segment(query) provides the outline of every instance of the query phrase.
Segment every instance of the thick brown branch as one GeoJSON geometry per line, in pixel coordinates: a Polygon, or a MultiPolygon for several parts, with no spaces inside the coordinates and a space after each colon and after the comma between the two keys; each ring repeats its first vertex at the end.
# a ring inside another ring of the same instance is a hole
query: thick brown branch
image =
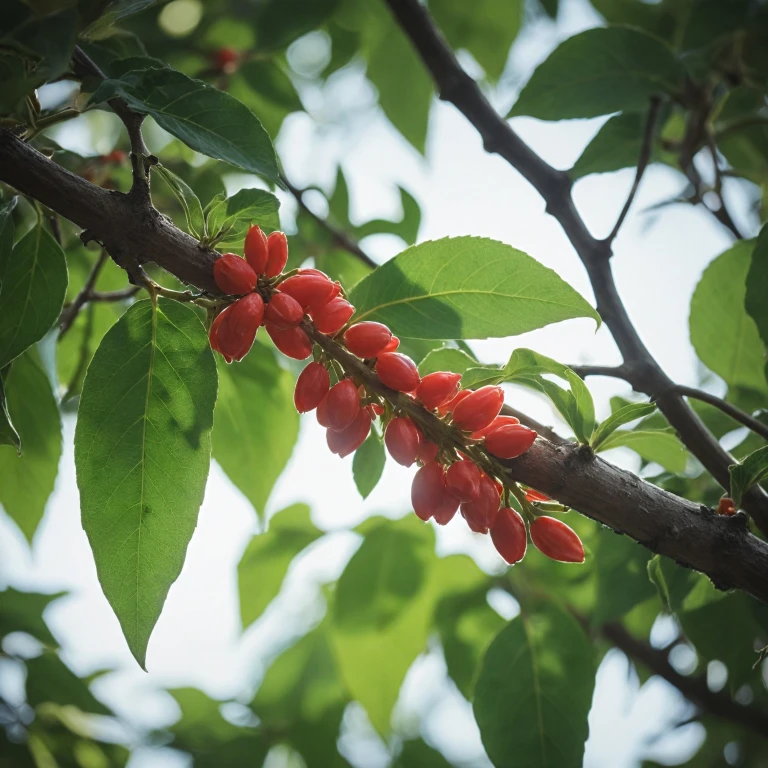
{"type": "MultiPolygon", "coordinates": [[[[572,182],[566,174],[553,168],[528,147],[504,120],[497,114],[473,79],[463,70],[450,47],[434,24],[426,7],[416,0],[385,0],[396,20],[409,38],[432,76],[441,99],[450,102],[465,116],[481,135],[486,150],[501,155],[536,189],[546,202],[546,210],[558,221],[586,268],[595,296],[598,311],[611,331],[625,363],[631,363],[635,371],[634,386],[656,398],[658,405],[685,444],[724,488],[729,486],[728,466],[735,461],[720,445],[679,393],[645,346],[629,317],[617,290],[610,264],[610,243],[593,238],[576,209],[571,193],[572,182]]],[[[768,494],[754,486],[744,501],[744,507],[763,531],[768,533],[768,494]]]]}

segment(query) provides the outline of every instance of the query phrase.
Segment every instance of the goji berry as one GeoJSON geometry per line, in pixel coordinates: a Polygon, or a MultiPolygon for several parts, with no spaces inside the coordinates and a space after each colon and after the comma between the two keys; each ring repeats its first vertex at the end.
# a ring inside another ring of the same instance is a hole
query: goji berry
{"type": "Polygon", "coordinates": [[[350,379],[343,379],[331,388],[328,393],[325,405],[325,412],[329,428],[335,431],[343,431],[354,421],[361,409],[359,395],[356,387],[350,379]]]}
{"type": "Polygon", "coordinates": [[[478,440],[483,438],[500,427],[505,426],[515,425],[520,423],[519,419],[513,416],[507,415],[499,415],[486,427],[480,430],[473,432],[470,436],[471,439],[478,440]]]}
{"type": "Polygon", "coordinates": [[[263,274],[266,269],[268,258],[268,250],[267,237],[258,225],[251,225],[246,235],[244,246],[244,253],[247,262],[257,274],[263,274]]]}
{"type": "Polygon", "coordinates": [[[378,322],[366,321],[351,326],[344,334],[344,342],[350,352],[362,358],[373,358],[384,351],[390,343],[393,337],[388,327],[378,322]]]}
{"type": "Polygon", "coordinates": [[[322,364],[315,362],[310,362],[301,373],[297,380],[294,395],[294,403],[298,412],[305,413],[315,409],[329,392],[330,384],[330,374],[322,364]]]}
{"type": "Polygon", "coordinates": [[[355,309],[347,300],[341,297],[337,297],[322,306],[312,311],[312,318],[317,329],[321,332],[327,334],[335,334],[344,326],[354,313],[355,309]]]}
{"type": "Polygon", "coordinates": [[[432,410],[454,398],[458,393],[461,374],[449,372],[434,372],[423,377],[416,391],[416,398],[427,408],[432,410]]]}
{"type": "Polygon", "coordinates": [[[460,504],[461,513],[469,526],[474,532],[486,534],[494,524],[500,503],[500,494],[493,480],[483,473],[479,482],[479,492],[477,498],[473,501],[460,504]]]}
{"type": "Polygon", "coordinates": [[[385,443],[389,453],[396,462],[404,466],[409,467],[416,461],[419,447],[423,439],[421,431],[409,417],[396,417],[389,422],[385,432],[385,443]]]}
{"type": "Polygon", "coordinates": [[[444,488],[439,498],[437,506],[433,513],[434,520],[441,526],[447,525],[457,512],[459,507],[459,500],[445,488],[444,488]]]}
{"type": "Polygon", "coordinates": [[[472,392],[457,404],[453,410],[453,421],[460,429],[472,432],[482,429],[490,424],[498,414],[503,404],[503,390],[497,386],[488,385],[472,392]]]}
{"type": "Polygon", "coordinates": [[[438,445],[431,441],[423,439],[419,446],[417,458],[422,464],[425,464],[435,460],[437,458],[439,451],[438,445]]]}
{"type": "Polygon", "coordinates": [[[287,330],[297,326],[302,320],[304,316],[304,312],[300,304],[292,297],[285,293],[275,292],[271,298],[265,309],[265,320],[273,327],[279,330],[287,330]]]}
{"type": "Polygon", "coordinates": [[[551,498],[545,494],[532,488],[528,488],[525,492],[525,496],[528,501],[533,502],[544,502],[551,501],[551,498]]]}
{"type": "Polygon", "coordinates": [[[327,401],[328,399],[327,394],[323,398],[318,405],[316,409],[316,418],[319,424],[323,427],[328,428],[330,425],[328,418],[327,409],[327,401]]]}
{"type": "Polygon", "coordinates": [[[491,538],[496,549],[506,562],[512,565],[522,560],[526,552],[527,546],[527,537],[525,523],[517,511],[508,507],[503,507],[499,511],[495,521],[490,530],[491,538]]]}
{"type": "Polygon", "coordinates": [[[214,277],[217,287],[226,294],[243,295],[252,292],[256,285],[257,277],[255,272],[245,260],[235,254],[227,253],[219,257],[214,263],[214,277]]]}
{"type": "MultiPolygon", "coordinates": [[[[211,348],[215,351],[221,353],[221,350],[218,344],[218,331],[221,324],[225,318],[225,311],[230,308],[227,307],[217,315],[213,322],[209,331],[209,340],[211,348]]],[[[231,363],[233,359],[225,357],[227,363],[231,363]]]]}
{"type": "Polygon", "coordinates": [[[312,353],[312,342],[302,328],[296,327],[285,330],[281,330],[275,327],[271,323],[266,323],[266,329],[275,346],[285,355],[294,359],[303,360],[309,357],[312,353]]]}
{"type": "Polygon", "coordinates": [[[431,462],[418,470],[414,477],[411,490],[411,502],[417,516],[424,521],[429,520],[440,506],[445,489],[445,474],[442,467],[435,462],[431,462]]]}
{"type": "Polygon", "coordinates": [[[411,392],[418,387],[420,379],[416,365],[408,356],[396,353],[384,353],[377,356],[376,371],[382,383],[394,390],[402,392],[411,392]]]}
{"type": "Polygon", "coordinates": [[[448,413],[452,412],[455,407],[463,400],[471,394],[472,394],[472,390],[461,390],[453,399],[438,407],[438,412],[441,416],[445,416],[448,413]]]}
{"type": "Polygon", "coordinates": [[[520,424],[501,427],[491,432],[485,439],[485,447],[492,454],[503,459],[510,459],[518,457],[527,451],[533,444],[537,436],[537,432],[520,424]]]}
{"type": "Polygon", "coordinates": [[[556,561],[572,563],[584,563],[585,555],[583,545],[577,534],[563,522],[555,518],[543,516],[535,519],[530,526],[531,539],[535,546],[546,556],[556,561]]]}
{"type": "Polygon", "coordinates": [[[239,52],[230,47],[221,47],[215,51],[213,58],[216,67],[224,72],[231,73],[235,70],[240,58],[239,52]]]}
{"type": "Polygon", "coordinates": [[[340,432],[330,429],[327,430],[326,435],[327,444],[332,452],[343,458],[354,452],[367,439],[371,426],[371,417],[365,409],[359,409],[358,413],[353,421],[347,428],[340,432]]]}
{"type": "Polygon", "coordinates": [[[373,403],[367,406],[367,408],[373,419],[374,417],[380,416],[384,413],[385,409],[378,404],[373,403]]]}
{"type": "Polygon", "coordinates": [[[480,491],[480,482],[482,474],[478,467],[472,461],[464,459],[453,463],[446,471],[446,480],[448,489],[460,502],[471,502],[476,500],[480,491]]]}
{"type": "Polygon", "coordinates": [[[388,353],[393,352],[397,350],[400,344],[399,338],[393,335],[390,341],[385,348],[381,350],[379,354],[384,353],[388,353]]]}
{"type": "Polygon", "coordinates": [[[240,361],[247,353],[253,344],[257,332],[263,318],[264,310],[263,301],[258,293],[251,293],[228,307],[222,314],[224,316],[217,328],[216,337],[216,343],[222,355],[233,360],[240,361]]]}
{"type": "Polygon", "coordinates": [[[718,514],[729,516],[734,515],[736,511],[734,503],[732,499],[728,497],[722,497],[719,501],[717,510],[718,514]]]}
{"type": "Polygon", "coordinates": [[[293,297],[306,311],[316,309],[329,302],[338,292],[337,286],[327,278],[312,274],[299,274],[288,278],[279,284],[279,290],[293,297]]]}
{"type": "Polygon", "coordinates": [[[268,277],[275,277],[283,271],[288,259],[288,245],[287,238],[284,232],[278,231],[274,231],[267,237],[268,257],[265,272],[268,277]]]}

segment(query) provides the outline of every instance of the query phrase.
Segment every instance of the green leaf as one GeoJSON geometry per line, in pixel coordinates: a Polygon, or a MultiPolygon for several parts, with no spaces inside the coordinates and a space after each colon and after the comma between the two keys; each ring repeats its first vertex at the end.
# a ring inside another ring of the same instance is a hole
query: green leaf
{"type": "Polygon", "coordinates": [[[133,655],[144,668],[148,641],[169,589],[181,571],[188,543],[195,528],[209,470],[211,435],[217,386],[215,363],[204,328],[193,310],[176,302],[160,299],[156,311],[149,300],[136,302],[106,334],[89,367],[80,401],[75,439],[75,459],[83,525],[91,544],[102,589],[116,614],[133,655]]]}
{"type": "Polygon", "coordinates": [[[401,752],[394,764],[394,768],[451,768],[452,764],[448,762],[442,754],[430,746],[422,739],[405,741],[401,752]]]}
{"type": "Polygon", "coordinates": [[[43,618],[44,612],[51,603],[66,594],[65,592],[46,594],[18,591],[10,587],[0,592],[0,639],[5,636],[14,632],[23,632],[32,636],[45,645],[56,648],[58,644],[48,627],[43,618]]]}
{"type": "Polygon", "coordinates": [[[768,225],[764,225],[755,244],[746,278],[745,308],[755,324],[764,346],[768,348],[768,307],[765,300],[765,292],[768,285],[768,225]]]}
{"type": "Polygon", "coordinates": [[[741,504],[743,494],[754,484],[768,477],[768,446],[764,446],[745,457],[742,462],[729,466],[731,496],[737,509],[741,504]]]}
{"type": "Polygon", "coordinates": [[[646,403],[632,403],[624,406],[613,412],[607,419],[600,423],[592,437],[591,444],[594,449],[598,450],[601,444],[619,427],[646,416],[654,412],[657,408],[656,404],[652,402],[646,403]]]}
{"type": "Polygon", "coordinates": [[[466,370],[479,366],[478,361],[463,351],[455,348],[444,347],[430,352],[421,362],[418,367],[422,377],[434,372],[444,371],[463,374],[466,370]]]}
{"type": "Polygon", "coordinates": [[[553,603],[541,605],[533,615],[514,618],[496,637],[485,656],[475,690],[474,711],[483,743],[490,758],[496,767],[518,765],[520,756],[525,755],[525,765],[531,768],[580,768],[589,729],[587,721],[594,687],[595,669],[593,646],[575,619],[553,603]]]}
{"type": "Polygon", "coordinates": [[[751,264],[754,241],[741,241],[715,258],[705,270],[693,294],[689,320],[691,341],[698,356],[705,365],[724,379],[730,387],[743,387],[765,393],[768,388],[764,374],[765,358],[764,347],[754,320],[745,311],[746,280],[751,264]]]}
{"type": "Polygon", "coordinates": [[[280,228],[280,223],[278,211],[280,204],[278,199],[269,192],[259,189],[243,189],[229,198],[223,199],[217,196],[206,209],[206,216],[208,236],[217,243],[219,248],[224,249],[231,248],[241,252],[244,245],[244,239],[251,224],[257,224],[267,233],[280,228]]]}
{"type": "Polygon", "coordinates": [[[573,430],[580,443],[589,443],[595,427],[594,403],[585,382],[570,369],[554,360],[529,349],[521,348],[514,351],[504,367],[488,367],[470,368],[462,375],[462,388],[476,388],[487,385],[508,382],[516,383],[540,391],[550,399],[565,420],[573,430]],[[566,390],[544,377],[545,373],[558,376],[569,384],[571,390],[566,390]]]}
{"type": "Polygon", "coordinates": [[[651,582],[656,588],[665,610],[669,612],[676,613],[680,610],[687,596],[696,584],[699,577],[697,573],[690,569],[679,566],[671,560],[660,555],[656,555],[647,563],[648,575],[651,582]]]}
{"type": "Polygon", "coordinates": [[[0,502],[30,543],[43,516],[48,499],[53,491],[62,450],[61,426],[59,410],[48,378],[31,349],[15,360],[6,380],[8,405],[21,439],[21,456],[14,447],[0,446],[0,502]]]}
{"type": "Polygon", "coordinates": [[[270,138],[255,115],[241,103],[226,93],[174,70],[163,68],[150,68],[128,72],[119,79],[108,80],[101,84],[91,99],[91,103],[101,103],[115,96],[123,98],[133,109],[151,115],[159,125],[193,149],[204,154],[261,176],[280,185],[279,173],[276,156],[270,138]]]}
{"type": "Polygon", "coordinates": [[[372,431],[361,447],[355,452],[352,467],[354,481],[363,499],[367,498],[379,482],[383,472],[386,460],[386,456],[381,439],[372,431]]]}
{"type": "Polygon", "coordinates": [[[421,220],[421,211],[417,200],[403,188],[399,188],[403,213],[399,221],[380,219],[371,220],[358,227],[354,228],[354,232],[359,240],[370,235],[386,233],[398,236],[408,245],[414,244],[417,238],[421,220]]]}
{"type": "Polygon", "coordinates": [[[258,341],[241,362],[228,366],[219,359],[219,398],[217,403],[213,434],[213,456],[236,486],[263,517],[272,488],[289,460],[298,436],[299,416],[293,404],[294,377],[279,366],[275,352],[258,341]]]}
{"type": "Polygon", "coordinates": [[[508,116],[525,115],[544,120],[555,120],[596,117],[614,112],[646,111],[651,96],[676,92],[682,71],[671,49],[662,41],[637,29],[626,27],[600,27],[587,30],[564,41],[536,68],[508,116]]]}
{"type": "Polygon", "coordinates": [[[268,531],[251,539],[238,565],[238,580],[240,600],[240,612],[243,628],[247,627],[260,617],[267,606],[277,595],[293,558],[323,534],[311,523],[309,507],[303,504],[295,504],[279,512],[271,519],[268,531]]]}
{"type": "Polygon", "coordinates": [[[373,320],[387,324],[397,336],[425,339],[480,339],[516,335],[570,318],[589,317],[599,323],[599,316],[580,295],[555,273],[521,251],[494,240],[474,237],[458,237],[429,241],[409,248],[377,269],[354,287],[349,300],[358,308],[354,321],[373,320]]]}
{"type": "Polygon", "coordinates": [[[658,463],[671,473],[680,474],[685,471],[687,456],[685,448],[678,438],[671,429],[667,431],[658,430],[648,431],[638,429],[629,431],[621,430],[614,432],[600,444],[598,452],[602,452],[619,447],[627,447],[639,454],[645,461],[658,463]]]}
{"type": "Polygon", "coordinates": [[[65,256],[60,246],[42,225],[38,224],[16,244],[10,252],[5,248],[0,248],[0,329],[0,369],[45,335],[56,321],[61,311],[68,281],[65,256]]]}
{"type": "Polygon", "coordinates": [[[154,168],[166,183],[182,207],[187,221],[188,230],[196,239],[201,240],[206,233],[205,228],[205,220],[201,203],[192,189],[179,177],[171,171],[158,163],[154,168]]]}
{"type": "Polygon", "coordinates": [[[102,14],[82,33],[84,37],[94,39],[105,37],[110,33],[110,28],[119,21],[138,13],[155,4],[159,0],[113,0],[107,4],[102,14]]]}
{"type": "Polygon", "coordinates": [[[10,365],[0,371],[0,445],[9,445],[15,448],[19,456],[21,455],[21,441],[18,433],[12,421],[10,413],[8,409],[5,382],[10,369],[10,365]]]}
{"type": "Polygon", "coordinates": [[[315,0],[309,4],[304,0],[268,0],[258,6],[262,9],[257,19],[260,49],[269,50],[281,49],[302,35],[322,25],[333,13],[339,4],[339,0],[315,0]]]}

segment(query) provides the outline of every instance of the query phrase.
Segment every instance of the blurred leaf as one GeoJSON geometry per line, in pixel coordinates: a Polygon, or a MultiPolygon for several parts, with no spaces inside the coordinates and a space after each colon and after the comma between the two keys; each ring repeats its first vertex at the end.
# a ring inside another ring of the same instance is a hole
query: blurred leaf
{"type": "Polygon", "coordinates": [[[315,256],[315,266],[336,280],[340,281],[347,292],[360,281],[371,273],[372,269],[359,259],[346,251],[338,250],[327,250],[315,256]]]}
{"type": "Polygon", "coordinates": [[[764,446],[745,457],[742,462],[729,466],[731,496],[737,509],[741,504],[743,495],[753,484],[758,483],[768,476],[768,446],[764,446]]]}
{"type": "MultiPolygon", "coordinates": [[[[39,222],[35,227],[18,242],[11,251],[0,245],[0,305],[3,309],[0,315],[0,369],[45,335],[57,320],[61,311],[68,281],[65,256],[60,246],[39,222]]],[[[5,205],[6,216],[11,212],[5,205]]]]}
{"type": "Polygon", "coordinates": [[[587,718],[590,709],[595,679],[594,648],[576,621],[554,603],[546,603],[529,616],[521,615],[511,621],[496,637],[485,656],[475,690],[474,711],[484,746],[495,766],[517,766],[520,755],[524,755],[526,766],[576,768],[581,766],[589,729],[587,718]]]}
{"type": "Polygon", "coordinates": [[[355,452],[352,467],[355,484],[363,499],[367,498],[379,482],[383,472],[386,460],[386,454],[381,440],[373,430],[361,447],[355,452]]]}
{"type": "Polygon", "coordinates": [[[219,358],[219,394],[215,415],[213,435],[213,456],[235,485],[253,505],[262,518],[274,484],[284,469],[292,453],[299,431],[299,416],[293,404],[294,377],[279,366],[275,352],[258,341],[242,361],[228,366],[219,358]]]}
{"type": "Polygon", "coordinates": [[[768,225],[764,225],[754,247],[746,279],[745,308],[755,324],[764,346],[768,348],[768,307],[765,300],[765,291],[768,284],[768,225]]]}
{"type": "Polygon", "coordinates": [[[393,768],[451,768],[451,764],[443,757],[441,753],[431,747],[422,739],[404,741],[401,752],[396,759],[393,768]]]}
{"type": "Polygon", "coordinates": [[[58,644],[43,618],[43,613],[51,603],[66,594],[65,592],[46,594],[18,591],[9,587],[0,592],[0,639],[13,632],[23,632],[32,636],[45,645],[56,648],[58,644]]]}
{"type": "Polygon", "coordinates": [[[263,177],[279,185],[279,174],[275,152],[270,138],[255,115],[241,103],[226,93],[169,68],[151,68],[127,72],[122,78],[104,81],[91,98],[91,103],[98,104],[118,95],[134,109],[151,115],[160,126],[197,151],[263,177]]]}
{"type": "Polygon", "coordinates": [[[196,239],[201,240],[206,233],[205,228],[205,220],[201,203],[191,188],[182,179],[160,164],[155,166],[156,171],[165,182],[180,204],[184,212],[189,233],[193,235],[196,239]]]}
{"type": "Polygon", "coordinates": [[[655,411],[657,407],[655,403],[651,402],[645,403],[632,403],[622,407],[612,413],[607,419],[600,423],[592,437],[591,444],[594,449],[598,450],[600,446],[617,428],[650,414],[655,411]]]}
{"type": "Polygon", "coordinates": [[[299,553],[324,534],[311,523],[309,507],[303,504],[295,504],[277,513],[271,520],[268,531],[251,539],[238,565],[238,579],[241,619],[244,630],[260,617],[267,606],[278,594],[291,562],[299,553]]]}
{"type": "Polygon", "coordinates": [[[575,35],[561,43],[545,61],[537,67],[509,114],[510,117],[524,115],[545,120],[555,120],[596,117],[614,112],[646,111],[651,96],[676,92],[682,72],[670,48],[662,41],[637,29],[626,27],[597,27],[575,35]]]}
{"type": "Polygon", "coordinates": [[[279,200],[273,195],[265,190],[251,188],[241,190],[228,198],[215,197],[206,210],[206,215],[208,236],[217,242],[217,247],[223,250],[232,249],[241,253],[244,246],[244,239],[251,224],[257,224],[268,233],[280,227],[278,210],[280,206],[279,200]]]}
{"type": "Polygon", "coordinates": [[[401,186],[399,189],[403,214],[399,221],[380,219],[371,220],[354,229],[356,236],[360,239],[375,234],[392,234],[398,236],[408,245],[413,245],[416,241],[421,220],[421,211],[417,200],[401,186]]]}
{"type": "Polygon", "coordinates": [[[668,471],[676,474],[680,474],[685,471],[687,456],[685,448],[673,431],[645,431],[641,429],[621,430],[612,433],[601,445],[598,452],[602,452],[619,447],[626,447],[636,451],[645,461],[658,463],[668,471]]]}
{"type": "Polygon", "coordinates": [[[466,370],[479,366],[479,362],[466,353],[458,349],[446,347],[431,352],[423,359],[419,365],[419,372],[422,377],[434,372],[444,371],[464,374],[466,370]]]}
{"type": "Polygon", "coordinates": [[[239,71],[245,80],[252,89],[266,99],[283,108],[288,112],[302,111],[302,103],[290,78],[276,60],[260,60],[256,59],[244,62],[239,71]]]}
{"type": "Polygon", "coordinates": [[[75,459],[81,502],[82,522],[92,548],[102,589],[117,615],[132,654],[144,668],[148,640],[172,583],[179,575],[202,501],[210,463],[210,436],[217,385],[215,365],[204,328],[193,310],[176,302],[161,299],[155,311],[151,301],[136,302],[106,334],[89,367],[80,402],[75,439],[75,459]]]}
{"type": "Polygon", "coordinates": [[[570,318],[589,317],[599,322],[598,314],[581,296],[555,273],[524,253],[500,242],[478,237],[456,237],[426,242],[409,248],[377,269],[352,289],[349,300],[358,308],[354,321],[374,320],[387,324],[397,336],[427,339],[477,339],[515,335],[570,318]],[[478,263],[484,264],[489,268],[478,270],[478,263]]]}
{"type": "Polygon", "coordinates": [[[744,241],[737,243],[714,259],[704,272],[693,294],[689,319],[691,340],[698,356],[705,365],[724,379],[729,386],[739,386],[765,393],[768,389],[764,372],[765,359],[764,348],[755,323],[745,310],[746,279],[750,267],[754,241],[744,241]]]}
{"type": "Polygon", "coordinates": [[[305,0],[268,0],[260,5],[261,11],[256,21],[259,49],[263,51],[277,50],[285,47],[297,38],[321,25],[335,10],[339,4],[339,0],[314,0],[308,4],[305,0]]]}
{"type": "Polygon", "coordinates": [[[80,45],[86,53],[99,67],[102,71],[109,73],[111,64],[117,60],[147,56],[147,51],[140,39],[135,35],[124,30],[116,30],[110,36],[97,41],[81,40],[80,45]]]}
{"type": "Polygon", "coordinates": [[[652,583],[656,588],[665,610],[676,614],[681,608],[685,599],[697,582],[699,576],[695,571],[678,565],[671,560],[660,555],[655,555],[648,563],[648,574],[652,583]]]}
{"type": "MultiPolygon", "coordinates": [[[[0,445],[8,445],[14,447],[19,455],[21,455],[21,440],[11,418],[7,403],[6,388],[5,382],[10,370],[10,364],[0,371],[0,445]]],[[[0,456],[5,455],[0,452],[0,456]]]]}
{"type": "Polygon", "coordinates": [[[158,2],[158,0],[114,0],[106,3],[106,7],[97,20],[93,21],[83,33],[84,38],[98,39],[108,35],[112,26],[126,18],[142,11],[158,2]]]}
{"type": "Polygon", "coordinates": [[[30,543],[43,516],[47,502],[54,488],[62,449],[61,424],[58,407],[48,378],[38,361],[37,355],[31,349],[14,361],[6,380],[8,406],[21,439],[21,456],[14,447],[0,447],[0,503],[30,543]]]}
{"type": "Polygon", "coordinates": [[[454,49],[467,49],[484,69],[489,80],[494,81],[498,80],[504,69],[512,43],[515,39],[523,22],[524,2],[520,0],[477,0],[473,3],[463,3],[450,0],[434,0],[430,5],[430,10],[442,32],[454,49]]]}

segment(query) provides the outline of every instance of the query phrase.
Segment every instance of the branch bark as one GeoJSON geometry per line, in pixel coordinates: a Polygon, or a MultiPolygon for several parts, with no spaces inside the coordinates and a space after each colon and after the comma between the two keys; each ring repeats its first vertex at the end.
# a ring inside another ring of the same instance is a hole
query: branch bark
{"type": "MultiPolygon", "coordinates": [[[[465,116],[481,135],[486,151],[499,154],[533,186],[546,202],[546,211],[559,222],[585,267],[595,295],[597,310],[612,333],[625,364],[631,364],[641,388],[655,398],[659,407],[683,442],[725,489],[729,488],[728,466],[735,461],[713,436],[675,388],[675,384],[660,367],[644,344],[629,317],[617,290],[610,264],[611,249],[610,242],[593,237],[576,209],[571,192],[572,182],[566,173],[554,169],[526,145],[504,119],[497,114],[476,83],[461,67],[454,53],[433,22],[426,7],[416,0],[385,0],[392,14],[414,46],[434,80],[441,99],[451,103],[465,116]]],[[[768,534],[768,494],[754,486],[745,497],[743,505],[763,532],[768,534]]]]}

